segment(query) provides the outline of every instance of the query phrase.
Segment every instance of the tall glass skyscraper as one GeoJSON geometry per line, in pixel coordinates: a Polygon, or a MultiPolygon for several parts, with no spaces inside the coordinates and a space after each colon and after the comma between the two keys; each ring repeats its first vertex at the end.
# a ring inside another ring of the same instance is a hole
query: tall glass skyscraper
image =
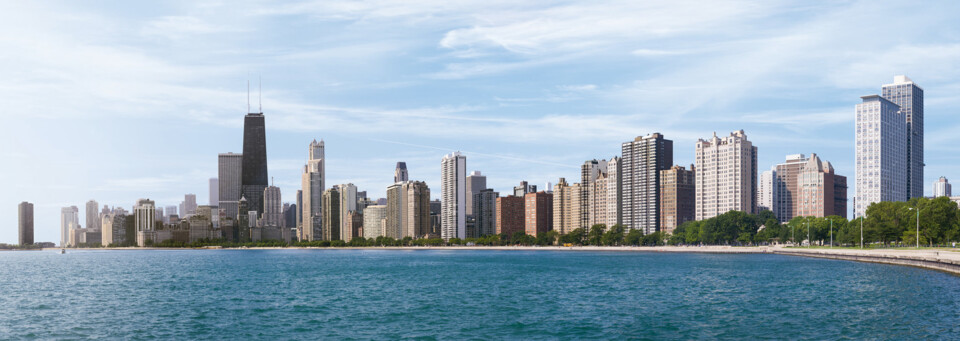
{"type": "Polygon", "coordinates": [[[906,121],[906,182],[907,190],[905,200],[916,197],[922,197],[924,193],[924,184],[923,125],[924,101],[923,89],[918,86],[909,78],[903,75],[894,76],[894,82],[882,86],[881,96],[900,107],[900,112],[906,121]]]}
{"type": "Polygon", "coordinates": [[[268,179],[266,148],[265,137],[265,122],[263,113],[250,113],[245,116],[244,125],[243,152],[241,177],[242,176],[241,188],[243,196],[247,199],[250,210],[255,210],[261,215],[263,211],[263,197],[264,191],[268,185],[268,179]]]}

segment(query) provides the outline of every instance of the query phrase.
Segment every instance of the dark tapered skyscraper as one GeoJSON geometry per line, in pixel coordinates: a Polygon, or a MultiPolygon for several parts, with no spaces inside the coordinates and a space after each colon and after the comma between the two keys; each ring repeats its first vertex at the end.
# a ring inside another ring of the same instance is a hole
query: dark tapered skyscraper
{"type": "Polygon", "coordinates": [[[263,193],[268,185],[268,178],[266,148],[265,137],[265,126],[264,115],[261,113],[250,113],[245,116],[244,127],[243,152],[242,169],[241,174],[242,178],[241,185],[243,196],[247,199],[249,209],[257,211],[258,215],[263,213],[263,193]]]}

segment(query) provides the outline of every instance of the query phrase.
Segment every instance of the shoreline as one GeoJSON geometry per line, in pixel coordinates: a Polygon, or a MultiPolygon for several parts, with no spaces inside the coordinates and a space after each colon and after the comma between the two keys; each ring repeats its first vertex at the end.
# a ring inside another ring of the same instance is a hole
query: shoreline
{"type": "MultiPolygon", "coordinates": [[[[113,251],[134,250],[290,250],[403,250],[407,251],[428,250],[470,250],[517,251],[626,252],[691,253],[728,254],[773,254],[887,264],[917,267],[960,275],[960,249],[927,250],[895,249],[802,248],[788,248],[777,246],[661,246],[654,247],[634,246],[577,246],[573,247],[555,246],[430,246],[418,247],[407,246],[403,247],[270,247],[224,248],[215,247],[203,248],[160,248],[156,247],[144,248],[66,248],[66,250],[108,250],[113,251]]],[[[61,248],[46,248],[41,251],[58,250],[61,248]]]]}

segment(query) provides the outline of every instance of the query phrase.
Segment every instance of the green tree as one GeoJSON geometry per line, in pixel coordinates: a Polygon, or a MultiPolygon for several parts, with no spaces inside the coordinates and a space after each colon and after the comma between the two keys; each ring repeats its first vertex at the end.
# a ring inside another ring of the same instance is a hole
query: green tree
{"type": "Polygon", "coordinates": [[[590,245],[598,246],[602,244],[602,240],[606,227],[604,224],[596,224],[590,227],[590,231],[588,234],[587,239],[590,245]]]}

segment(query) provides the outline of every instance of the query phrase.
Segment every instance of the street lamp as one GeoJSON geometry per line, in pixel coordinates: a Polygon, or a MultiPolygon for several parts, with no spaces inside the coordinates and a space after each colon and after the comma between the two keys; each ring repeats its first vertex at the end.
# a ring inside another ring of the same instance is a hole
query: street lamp
{"type": "Polygon", "coordinates": [[[915,210],[917,214],[916,217],[916,248],[919,249],[919,217],[920,209],[915,208],[911,207],[907,207],[908,210],[915,210]]]}

